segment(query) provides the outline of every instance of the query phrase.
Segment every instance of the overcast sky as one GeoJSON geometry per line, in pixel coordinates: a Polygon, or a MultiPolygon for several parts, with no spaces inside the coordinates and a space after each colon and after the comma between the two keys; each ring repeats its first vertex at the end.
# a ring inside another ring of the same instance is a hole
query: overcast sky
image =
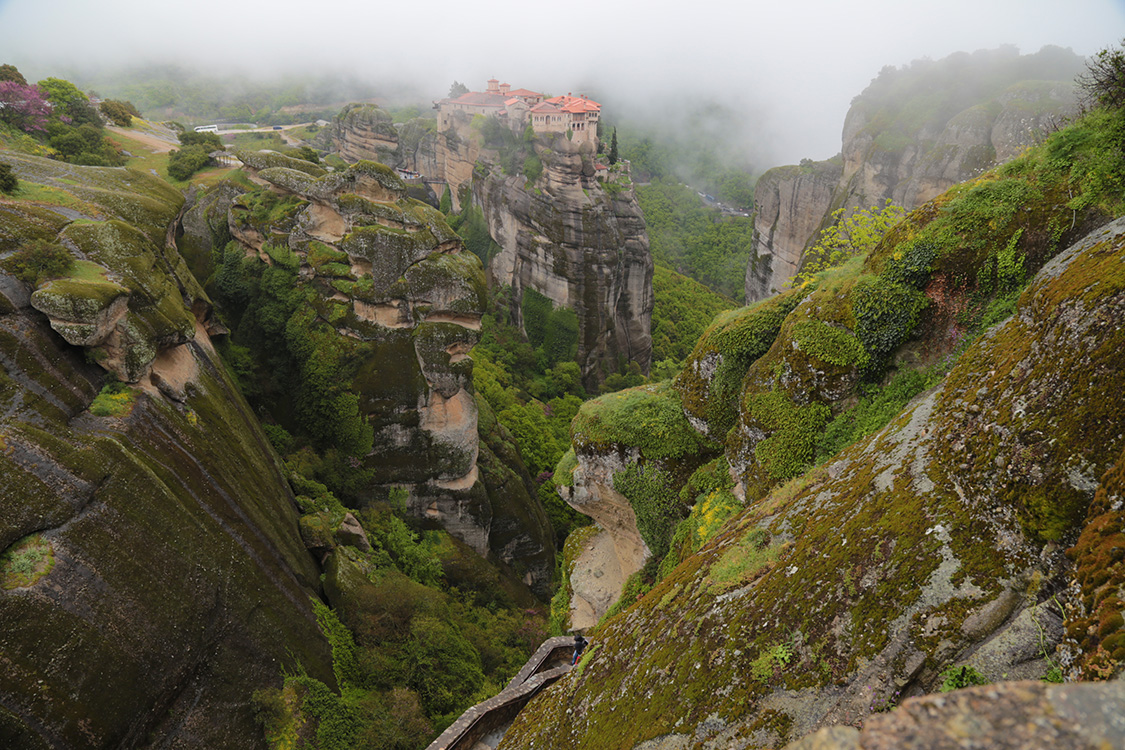
{"type": "Polygon", "coordinates": [[[841,127],[850,101],[884,66],[1010,44],[1029,54],[1050,43],[1087,55],[1125,38],[1125,0],[944,0],[919,4],[900,0],[683,0],[568,0],[546,3],[529,0],[395,0],[186,0],[0,0],[0,63],[12,62],[34,78],[105,63],[153,61],[252,71],[346,70],[357,75],[415,86],[424,100],[442,98],[454,78],[480,90],[490,76],[540,92],[597,91],[609,118],[614,106],[649,102],[654,111],[676,107],[685,91],[721,98],[746,116],[746,150],[775,164],[825,158],[839,151],[841,127]]]}

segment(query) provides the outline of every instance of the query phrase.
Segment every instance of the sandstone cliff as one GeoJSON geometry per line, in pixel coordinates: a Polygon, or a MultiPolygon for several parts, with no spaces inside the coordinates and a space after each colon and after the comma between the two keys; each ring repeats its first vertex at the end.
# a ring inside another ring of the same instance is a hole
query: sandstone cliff
{"type": "Polygon", "coordinates": [[[646,373],[651,363],[652,262],[642,215],[630,184],[606,186],[594,178],[592,145],[578,146],[559,136],[549,146],[536,144],[536,150],[544,164],[543,175],[532,185],[522,176],[505,176],[498,165],[475,177],[472,190],[474,205],[480,206],[501,252],[490,260],[488,272],[493,283],[512,287],[513,299],[520,300],[525,289],[532,289],[549,298],[557,306],[575,310],[579,321],[578,360],[586,386],[591,389],[626,362],[636,362],[646,373]]]}
{"type": "Polygon", "coordinates": [[[0,205],[0,258],[9,258],[32,240],[60,242],[77,261],[71,274],[32,288],[0,269],[0,581],[0,675],[0,735],[8,747],[261,747],[261,734],[249,706],[251,691],[278,681],[280,668],[303,668],[332,682],[328,648],[311,610],[310,597],[319,596],[318,569],[300,541],[293,495],[260,426],[212,347],[207,330],[211,304],[165,237],[183,199],[160,179],[130,170],[77,167],[43,159],[3,154],[22,180],[69,193],[71,209],[49,209],[17,202],[0,205]]]}
{"type": "Polygon", "coordinates": [[[799,267],[804,249],[830,221],[830,214],[840,207],[849,211],[883,205],[889,201],[910,210],[994,165],[1008,161],[1029,146],[1041,141],[1047,129],[1058,124],[1075,109],[1072,79],[1081,67],[1073,55],[1047,49],[1037,54],[1012,59],[1009,51],[981,52],[971,56],[960,54],[935,63],[923,62],[902,70],[886,69],[853,103],[843,126],[841,154],[830,160],[771,170],[761,177],[755,191],[755,249],[746,273],[746,300],[751,303],[777,292],[799,267]]]}
{"type": "MultiPolygon", "coordinates": [[[[303,319],[312,348],[303,367],[296,419],[303,420],[300,404],[321,399],[326,388],[333,394],[324,408],[342,409],[332,422],[351,426],[344,432],[322,436],[337,448],[347,438],[372,480],[356,493],[361,501],[385,500],[393,488],[407,489],[409,511],[445,528],[481,554],[523,568],[525,580],[540,596],[546,596],[554,564],[550,527],[538,500],[517,491],[523,484],[499,481],[491,448],[482,459],[477,407],[471,387],[472,360],[466,355],[478,339],[486,297],[484,276],[477,257],[466,252],[439,212],[405,196],[405,186],[388,166],[362,160],[343,172],[330,173],[275,153],[241,153],[249,175],[269,188],[244,193],[230,204],[228,230],[239,244],[225,249],[236,266],[244,256],[262,266],[286,268],[309,312],[293,307],[290,320],[303,319]],[[339,364],[332,383],[317,384],[316,361],[331,357],[339,364]]],[[[295,352],[307,345],[286,326],[286,347],[295,352]]],[[[233,310],[240,304],[237,294],[229,300],[233,310]]]]}
{"type": "Polygon", "coordinates": [[[318,141],[333,150],[350,163],[365,160],[397,165],[399,153],[399,136],[389,114],[377,106],[352,103],[345,106],[319,136],[318,141]]]}
{"type": "Polygon", "coordinates": [[[454,211],[465,211],[470,203],[484,212],[492,238],[502,251],[488,262],[490,284],[511,286],[517,316],[524,289],[533,289],[578,314],[580,329],[578,358],[586,386],[594,389],[607,375],[634,361],[646,373],[651,362],[652,263],[643,219],[624,165],[617,166],[607,185],[594,177],[594,146],[581,147],[561,136],[537,140],[525,150],[542,164],[542,174],[532,181],[519,173],[526,154],[521,153],[513,170],[511,146],[489,141],[482,133],[481,118],[458,117],[445,133],[429,132],[416,122],[406,124],[392,146],[394,128],[386,115],[374,108],[355,105],[345,109],[333,124],[332,142],[345,159],[397,159],[394,164],[419,172],[437,193],[448,186],[454,211]]]}

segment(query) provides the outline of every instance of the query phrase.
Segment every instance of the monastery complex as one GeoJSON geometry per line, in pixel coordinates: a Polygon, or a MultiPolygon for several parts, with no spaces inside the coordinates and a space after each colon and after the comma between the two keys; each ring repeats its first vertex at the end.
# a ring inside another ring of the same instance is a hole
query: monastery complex
{"type": "Polygon", "coordinates": [[[569,133],[572,140],[578,143],[597,142],[597,130],[601,106],[598,102],[581,95],[568,95],[546,98],[542,94],[525,89],[511,89],[508,84],[492,79],[487,82],[487,90],[483,92],[471,92],[436,102],[438,130],[442,132],[452,127],[454,117],[464,112],[470,117],[478,114],[503,120],[514,130],[523,130],[529,122],[536,133],[569,133]]]}

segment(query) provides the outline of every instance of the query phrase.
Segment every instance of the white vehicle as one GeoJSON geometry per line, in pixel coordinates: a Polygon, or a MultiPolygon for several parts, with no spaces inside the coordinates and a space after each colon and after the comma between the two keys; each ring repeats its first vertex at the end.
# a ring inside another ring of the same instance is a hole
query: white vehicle
{"type": "Polygon", "coordinates": [[[194,128],[195,132],[200,133],[217,133],[218,129],[218,125],[206,125],[202,126],[197,126],[194,128]]]}

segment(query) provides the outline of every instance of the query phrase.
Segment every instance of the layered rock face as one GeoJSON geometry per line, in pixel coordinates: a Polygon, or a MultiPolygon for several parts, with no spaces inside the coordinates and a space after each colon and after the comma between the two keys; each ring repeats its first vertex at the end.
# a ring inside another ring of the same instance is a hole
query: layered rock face
{"type": "Polygon", "coordinates": [[[399,135],[389,114],[377,106],[352,103],[343,108],[321,136],[323,141],[349,163],[366,160],[390,164],[396,164],[399,151],[399,135]]]}
{"type": "Polygon", "coordinates": [[[823,162],[775,168],[768,171],[759,178],[755,188],[755,225],[753,237],[753,250],[746,274],[746,299],[748,303],[774,295],[784,288],[785,282],[798,272],[805,244],[818,233],[833,203],[840,181],[842,166],[838,159],[823,162]]]}
{"type": "MultiPolygon", "coordinates": [[[[361,161],[343,172],[326,174],[308,164],[261,152],[241,154],[254,178],[267,184],[287,208],[266,216],[253,193],[235,202],[230,213],[230,232],[247,251],[265,263],[290,263],[318,314],[317,331],[348,350],[353,373],[346,390],[357,399],[359,420],[373,429],[373,447],[361,460],[374,473],[367,499],[385,499],[391,488],[407,488],[409,511],[442,526],[486,557],[492,550],[505,563],[517,563],[526,570],[525,580],[540,594],[546,594],[553,568],[550,525],[537,501],[503,492],[487,481],[499,473],[479,466],[478,408],[471,387],[472,362],[467,353],[477,341],[487,294],[479,259],[465,251],[438,211],[406,197],[403,182],[385,165],[361,161]]],[[[485,464],[490,468],[496,460],[490,449],[485,464]]]]}
{"type": "Polygon", "coordinates": [[[505,176],[497,165],[475,178],[472,190],[474,204],[482,208],[492,236],[503,251],[490,261],[489,274],[494,283],[511,286],[514,299],[521,300],[524,289],[533,289],[551,299],[555,305],[575,310],[579,321],[578,360],[588,389],[595,386],[626,362],[636,362],[646,373],[651,363],[652,262],[643,217],[630,185],[607,189],[593,177],[593,144],[575,145],[561,136],[546,144],[538,141],[535,148],[545,168],[532,190],[523,176],[505,176]]]}
{"type": "Polygon", "coordinates": [[[745,291],[748,304],[779,292],[798,269],[805,249],[829,223],[833,212],[841,208],[848,212],[894,203],[908,209],[917,207],[956,185],[1016,156],[1025,148],[1042,140],[1047,128],[1058,123],[1075,110],[1073,84],[1066,80],[1027,80],[995,92],[974,79],[997,73],[968,70],[960,74],[971,80],[945,80],[938,85],[958,88],[958,93],[935,92],[934,101],[911,102],[916,114],[893,111],[881,97],[880,80],[854,101],[844,123],[841,154],[833,159],[774,169],[764,174],[755,188],[755,249],[746,273],[745,291]]]}
{"type": "MultiPolygon", "coordinates": [[[[1122,456],[1122,322],[1125,317],[1125,221],[1119,220],[1063,251],[1043,267],[1023,294],[1014,316],[976,341],[940,385],[924,393],[883,430],[843,451],[831,462],[768,494],[747,497],[747,508],[696,554],[687,558],[638,603],[602,627],[595,656],[529,705],[504,737],[501,748],[559,747],[776,747],[824,725],[855,723],[903,698],[936,689],[946,668],[970,667],[990,679],[1038,678],[1054,663],[1069,673],[1113,674],[1120,645],[1120,600],[1113,593],[1119,565],[1097,576],[1095,560],[1113,561],[1121,473],[1109,469],[1122,456]],[[1080,544],[1067,555],[1080,563],[1082,607],[1060,612],[1050,595],[1068,585],[1075,570],[1056,541],[1073,538],[1085,527],[1080,544]],[[1076,639],[1077,659],[1061,665],[1055,647],[1063,638],[1076,639]]],[[[808,366],[797,411],[821,398],[840,399],[850,376],[846,345],[827,330],[842,312],[826,298],[807,297],[790,312],[772,349],[801,350],[828,366],[808,366]]],[[[738,424],[747,428],[754,405],[779,408],[772,391],[743,395],[738,424]]],[[[802,361],[791,353],[773,368],[779,390],[793,386],[802,361]]],[[[749,485],[753,477],[735,467],[738,440],[727,445],[733,470],[749,485]]],[[[695,418],[725,425],[702,408],[695,418]]],[[[767,464],[773,455],[769,445],[757,458],[767,464]]]]}
{"type": "Polygon", "coordinates": [[[484,212],[493,239],[503,251],[489,262],[490,283],[511,286],[517,312],[524,289],[532,289],[550,298],[555,305],[570,308],[578,314],[580,329],[578,358],[587,387],[597,387],[607,374],[632,361],[647,373],[651,360],[652,264],[643,217],[628,179],[607,189],[594,175],[594,144],[575,144],[561,136],[535,142],[533,149],[545,168],[534,185],[521,175],[508,175],[501,168],[502,154],[487,147],[468,115],[454,118],[453,127],[442,133],[420,133],[417,123],[406,123],[391,153],[393,128],[387,115],[376,108],[353,105],[342,112],[333,125],[333,142],[345,159],[379,159],[417,171],[440,193],[443,181],[449,188],[454,210],[461,211],[469,198],[484,212]]]}
{"type": "Polygon", "coordinates": [[[58,241],[77,259],[71,274],[33,289],[0,269],[0,622],[0,737],[7,748],[73,748],[158,746],[175,748],[264,746],[248,700],[253,690],[277,683],[280,670],[302,667],[331,683],[330,652],[311,611],[310,598],[319,596],[318,569],[301,542],[293,496],[267,439],[212,347],[207,332],[210,304],[165,236],[183,200],[160,179],[129,170],[90,168],[4,154],[22,180],[70,192],[77,214],[9,202],[0,209],[0,259],[36,240],[58,241]],[[105,382],[120,383],[116,393],[99,392],[105,382]]]}

